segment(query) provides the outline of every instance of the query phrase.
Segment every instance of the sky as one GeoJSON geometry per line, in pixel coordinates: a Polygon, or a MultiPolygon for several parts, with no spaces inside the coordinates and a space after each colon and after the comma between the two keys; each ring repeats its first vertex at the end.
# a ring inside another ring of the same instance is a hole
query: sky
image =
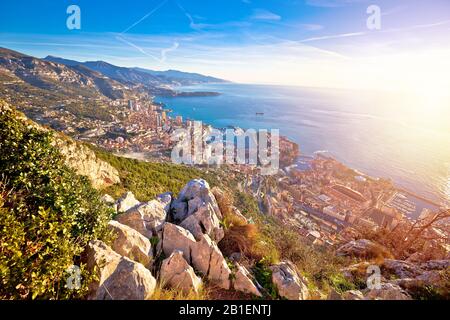
{"type": "Polygon", "coordinates": [[[450,85],[450,1],[446,0],[251,0],[129,0],[125,1],[87,0],[60,0],[20,1],[2,0],[0,4],[0,46],[5,47],[38,57],[50,55],[79,60],[103,60],[120,66],[148,68],[158,70],[175,69],[206,74],[237,82],[359,89],[389,90],[414,92],[419,91],[432,96],[446,94],[450,85]],[[80,29],[69,30],[65,22],[70,15],[66,11],[71,4],[80,7],[80,29]],[[368,29],[367,21],[372,15],[366,11],[372,4],[381,9],[379,29],[368,29]]]}

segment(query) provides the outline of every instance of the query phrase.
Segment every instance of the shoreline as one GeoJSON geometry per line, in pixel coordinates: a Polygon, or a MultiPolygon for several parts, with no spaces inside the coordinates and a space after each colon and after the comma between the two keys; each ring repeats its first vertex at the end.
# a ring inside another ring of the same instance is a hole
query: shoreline
{"type": "MultiPolygon", "coordinates": [[[[314,158],[318,156],[325,157],[332,159],[338,162],[343,165],[347,168],[361,174],[363,176],[372,179],[383,179],[391,181],[392,185],[399,191],[407,194],[418,199],[438,208],[443,208],[450,207],[450,201],[445,201],[445,199],[441,199],[440,196],[436,195],[434,201],[425,195],[415,192],[417,191],[410,190],[403,186],[399,183],[394,181],[389,177],[385,177],[373,176],[365,173],[358,169],[349,166],[335,157],[331,155],[330,151],[324,150],[318,150],[310,154],[304,154],[299,151],[300,153],[292,160],[290,164],[284,166],[284,169],[293,167],[298,168],[299,160],[303,157],[307,157],[314,158]],[[330,155],[325,155],[322,153],[327,153],[330,155]]],[[[203,124],[222,131],[227,128],[246,130],[246,127],[240,127],[232,125],[228,125],[227,127],[218,128],[208,123],[202,121],[188,118],[192,121],[201,121],[203,124]]],[[[299,150],[301,150],[301,144],[297,142],[293,139],[286,136],[280,135],[280,139],[282,137],[291,143],[296,145],[299,150]]],[[[155,96],[154,102],[161,104],[166,108],[170,108],[171,112],[173,108],[165,103],[157,100],[161,96],[155,96]]],[[[178,113],[184,117],[185,115],[178,113]]]]}

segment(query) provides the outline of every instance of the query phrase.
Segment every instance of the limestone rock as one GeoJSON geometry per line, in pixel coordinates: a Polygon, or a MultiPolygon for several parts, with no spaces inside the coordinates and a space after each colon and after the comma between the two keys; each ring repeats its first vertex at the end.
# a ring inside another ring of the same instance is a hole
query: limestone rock
{"type": "Polygon", "coordinates": [[[378,244],[366,239],[360,239],[355,241],[351,241],[345,244],[338,248],[337,253],[338,255],[347,256],[352,256],[362,258],[390,257],[391,255],[386,248],[378,244]]]}
{"type": "Polygon", "coordinates": [[[210,280],[219,286],[224,289],[230,289],[230,279],[231,271],[228,266],[226,261],[218,247],[210,238],[207,234],[202,234],[199,242],[196,242],[192,249],[192,264],[196,270],[200,271],[203,274],[210,280]]]}
{"type": "Polygon", "coordinates": [[[431,260],[421,264],[420,267],[424,270],[444,270],[450,268],[450,260],[431,260]]]}
{"type": "Polygon", "coordinates": [[[189,181],[179,194],[178,198],[172,203],[172,207],[174,210],[174,216],[173,214],[174,221],[179,222],[183,221],[187,216],[194,213],[201,207],[209,204],[212,208],[218,218],[221,220],[222,216],[216,200],[213,194],[210,189],[209,184],[205,180],[201,179],[195,179],[190,181],[189,181]]]}
{"type": "Polygon", "coordinates": [[[180,225],[191,232],[198,241],[200,239],[202,234],[206,234],[210,236],[212,240],[216,241],[218,243],[224,236],[224,231],[210,203],[201,207],[194,213],[190,215],[180,223],[180,225]]]}
{"type": "Polygon", "coordinates": [[[125,212],[130,209],[139,204],[140,202],[135,198],[134,194],[130,191],[127,191],[117,202],[117,211],[120,212],[125,212]]]}
{"type": "Polygon", "coordinates": [[[261,294],[255,285],[252,280],[252,277],[248,270],[243,266],[236,264],[237,270],[235,274],[235,278],[233,282],[233,286],[235,290],[240,291],[245,293],[249,293],[259,297],[263,296],[261,294]]]}
{"type": "Polygon", "coordinates": [[[183,256],[183,251],[175,250],[167,259],[163,260],[161,267],[160,274],[161,281],[163,285],[167,285],[173,288],[179,289],[186,293],[192,291],[196,293],[200,290],[202,283],[202,279],[195,275],[194,269],[187,263],[183,256]]]}
{"type": "Polygon", "coordinates": [[[157,200],[153,200],[148,202],[140,203],[127,210],[125,213],[120,214],[115,218],[120,222],[127,225],[136,230],[146,237],[150,238],[160,230],[166,218],[166,213],[164,209],[164,205],[157,200]]]}
{"type": "Polygon", "coordinates": [[[381,283],[381,289],[367,289],[367,292],[365,294],[365,299],[370,300],[411,300],[411,297],[399,286],[395,284],[389,283],[381,283]]]}
{"type": "Polygon", "coordinates": [[[121,256],[101,241],[97,240],[89,243],[87,247],[87,252],[88,268],[96,272],[99,280],[91,284],[90,288],[91,292],[89,298],[97,300],[140,300],[150,298],[154,291],[156,285],[156,281],[149,270],[141,264],[121,256]]]}
{"type": "Polygon", "coordinates": [[[115,238],[112,244],[112,249],[119,254],[137,262],[141,262],[144,266],[149,267],[151,263],[152,259],[152,249],[150,241],[145,237],[137,231],[131,228],[116,221],[110,221],[108,224],[108,228],[115,234],[115,238]]]}
{"type": "Polygon", "coordinates": [[[398,260],[389,259],[385,259],[382,266],[383,270],[392,273],[401,278],[413,278],[423,273],[423,271],[418,265],[404,261],[398,260]]]}
{"type": "Polygon", "coordinates": [[[162,243],[162,249],[164,253],[167,257],[171,255],[174,251],[182,251],[184,259],[189,263],[192,261],[191,256],[192,248],[196,246],[196,241],[192,234],[187,230],[179,226],[166,222],[163,228],[161,243],[162,243]]]}
{"type": "Polygon", "coordinates": [[[93,151],[88,147],[69,139],[62,139],[55,135],[54,143],[62,154],[66,165],[75,170],[77,174],[87,176],[95,189],[101,189],[120,182],[119,173],[116,168],[115,168],[105,161],[99,159],[93,151]]]}
{"type": "Polygon", "coordinates": [[[156,199],[162,204],[166,214],[166,216],[169,214],[173,196],[171,192],[166,192],[168,193],[164,193],[157,196],[156,199]]]}
{"type": "Polygon", "coordinates": [[[306,280],[302,277],[296,272],[294,267],[291,262],[285,261],[271,267],[272,273],[272,281],[276,287],[280,296],[290,300],[304,300],[308,299],[309,295],[308,289],[306,285],[306,280]]]}
{"type": "Polygon", "coordinates": [[[340,300],[344,300],[341,294],[336,291],[337,290],[332,289],[331,290],[327,297],[327,300],[331,300],[335,301],[340,300]]]}
{"type": "Polygon", "coordinates": [[[151,238],[152,236],[152,231],[147,229],[144,218],[144,215],[138,210],[132,210],[124,213],[122,213],[116,216],[115,219],[122,224],[126,225],[135,230],[147,238],[151,238]]]}
{"type": "Polygon", "coordinates": [[[345,300],[364,300],[364,296],[361,291],[357,290],[350,290],[343,293],[342,298],[345,300]]]}

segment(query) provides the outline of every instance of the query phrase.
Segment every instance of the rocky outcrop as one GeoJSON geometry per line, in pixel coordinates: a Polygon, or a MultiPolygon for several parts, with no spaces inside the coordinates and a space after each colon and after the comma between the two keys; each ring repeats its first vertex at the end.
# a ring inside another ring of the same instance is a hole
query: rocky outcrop
{"type": "Polygon", "coordinates": [[[120,214],[120,212],[125,212],[130,209],[139,204],[141,203],[135,198],[134,194],[130,191],[127,191],[117,202],[117,210],[120,214]]]}
{"type": "Polygon", "coordinates": [[[280,296],[289,300],[305,300],[309,298],[309,294],[308,289],[306,285],[306,280],[295,271],[295,268],[291,262],[285,261],[271,267],[272,273],[272,281],[276,287],[280,296]]]}
{"type": "Polygon", "coordinates": [[[367,289],[365,293],[365,299],[370,300],[411,300],[411,298],[406,291],[399,286],[395,284],[391,283],[381,283],[380,288],[378,289],[367,289]]]}
{"type": "Polygon", "coordinates": [[[243,266],[236,264],[236,269],[235,276],[233,282],[233,288],[238,291],[255,295],[256,296],[260,297],[262,296],[260,292],[257,288],[252,280],[252,277],[248,270],[243,266]]]}
{"type": "Polygon", "coordinates": [[[162,204],[167,216],[170,212],[171,205],[173,196],[171,192],[166,192],[168,193],[164,193],[157,196],[156,200],[157,200],[162,204]]]}
{"type": "Polygon", "coordinates": [[[210,239],[208,235],[202,235],[200,241],[196,242],[192,249],[192,264],[194,268],[220,287],[224,289],[230,289],[230,279],[231,271],[228,266],[226,261],[216,244],[210,239]]]}
{"type": "Polygon", "coordinates": [[[163,286],[169,286],[169,287],[182,290],[184,293],[188,293],[192,291],[198,293],[202,284],[202,279],[195,275],[194,269],[187,263],[183,256],[183,251],[175,250],[167,259],[163,260],[160,271],[160,280],[163,286]]]}
{"type": "Polygon", "coordinates": [[[165,223],[162,234],[162,248],[166,256],[171,255],[175,250],[179,250],[183,252],[183,257],[198,271],[210,280],[218,285],[222,288],[227,289],[230,287],[230,279],[231,272],[221,252],[215,243],[208,236],[202,233],[198,242],[189,231],[179,226],[169,223],[165,223]]]}
{"type": "Polygon", "coordinates": [[[337,254],[343,256],[351,256],[361,258],[377,258],[382,257],[389,258],[393,255],[384,247],[378,244],[366,239],[360,239],[355,241],[351,241],[343,245],[337,249],[337,254]]]}
{"type": "Polygon", "coordinates": [[[205,205],[210,205],[218,218],[221,219],[222,217],[219,207],[215,198],[208,184],[205,180],[201,179],[195,179],[188,182],[185,187],[181,191],[177,199],[173,201],[172,205],[173,213],[173,220],[176,222],[180,222],[184,220],[187,216],[192,214],[196,212],[199,208],[205,205]]]}
{"type": "Polygon", "coordinates": [[[87,176],[95,189],[101,189],[116,183],[120,183],[119,172],[112,166],[108,163],[98,158],[92,150],[85,146],[71,140],[57,137],[54,142],[64,157],[65,163],[67,166],[75,170],[78,174],[87,176]]]}
{"type": "Polygon", "coordinates": [[[187,230],[171,223],[165,223],[163,229],[161,236],[162,249],[165,255],[166,256],[170,256],[173,252],[177,251],[181,251],[185,260],[191,264],[192,260],[191,256],[192,252],[192,248],[196,245],[196,241],[192,234],[187,230]]]}
{"type": "Polygon", "coordinates": [[[114,238],[112,245],[112,249],[119,254],[137,262],[141,262],[144,266],[149,267],[152,261],[152,248],[151,244],[149,240],[134,229],[120,223],[116,221],[110,221],[108,224],[108,228],[112,231],[114,238]]]}
{"type": "Polygon", "coordinates": [[[154,291],[156,285],[156,281],[149,270],[145,268],[142,264],[121,256],[101,241],[96,240],[89,243],[87,249],[87,262],[88,268],[96,273],[98,281],[91,284],[90,289],[90,299],[103,300],[141,300],[150,298],[154,291]]]}
{"type": "Polygon", "coordinates": [[[204,233],[210,236],[212,240],[216,241],[218,243],[224,236],[224,231],[221,225],[220,226],[220,221],[216,215],[211,204],[201,206],[195,213],[190,215],[180,223],[180,226],[190,231],[198,241],[204,233]]]}
{"type": "Polygon", "coordinates": [[[418,265],[408,262],[400,260],[386,259],[383,263],[382,267],[383,271],[390,274],[394,274],[400,278],[413,278],[423,273],[424,271],[418,265]]]}

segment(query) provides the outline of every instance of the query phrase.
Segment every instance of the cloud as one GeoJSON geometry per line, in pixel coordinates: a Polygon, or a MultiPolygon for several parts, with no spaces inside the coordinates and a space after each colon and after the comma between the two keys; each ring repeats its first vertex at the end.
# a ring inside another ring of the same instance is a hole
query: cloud
{"type": "Polygon", "coordinates": [[[305,30],[310,31],[316,31],[324,29],[324,27],[323,25],[315,24],[300,24],[299,26],[305,30]]]}
{"type": "Polygon", "coordinates": [[[282,17],[270,11],[263,9],[254,9],[252,16],[249,18],[253,20],[273,21],[280,21],[282,17]]]}
{"type": "Polygon", "coordinates": [[[357,3],[363,3],[368,1],[366,0],[306,0],[306,4],[310,6],[321,7],[332,8],[345,6],[357,3]]]}

